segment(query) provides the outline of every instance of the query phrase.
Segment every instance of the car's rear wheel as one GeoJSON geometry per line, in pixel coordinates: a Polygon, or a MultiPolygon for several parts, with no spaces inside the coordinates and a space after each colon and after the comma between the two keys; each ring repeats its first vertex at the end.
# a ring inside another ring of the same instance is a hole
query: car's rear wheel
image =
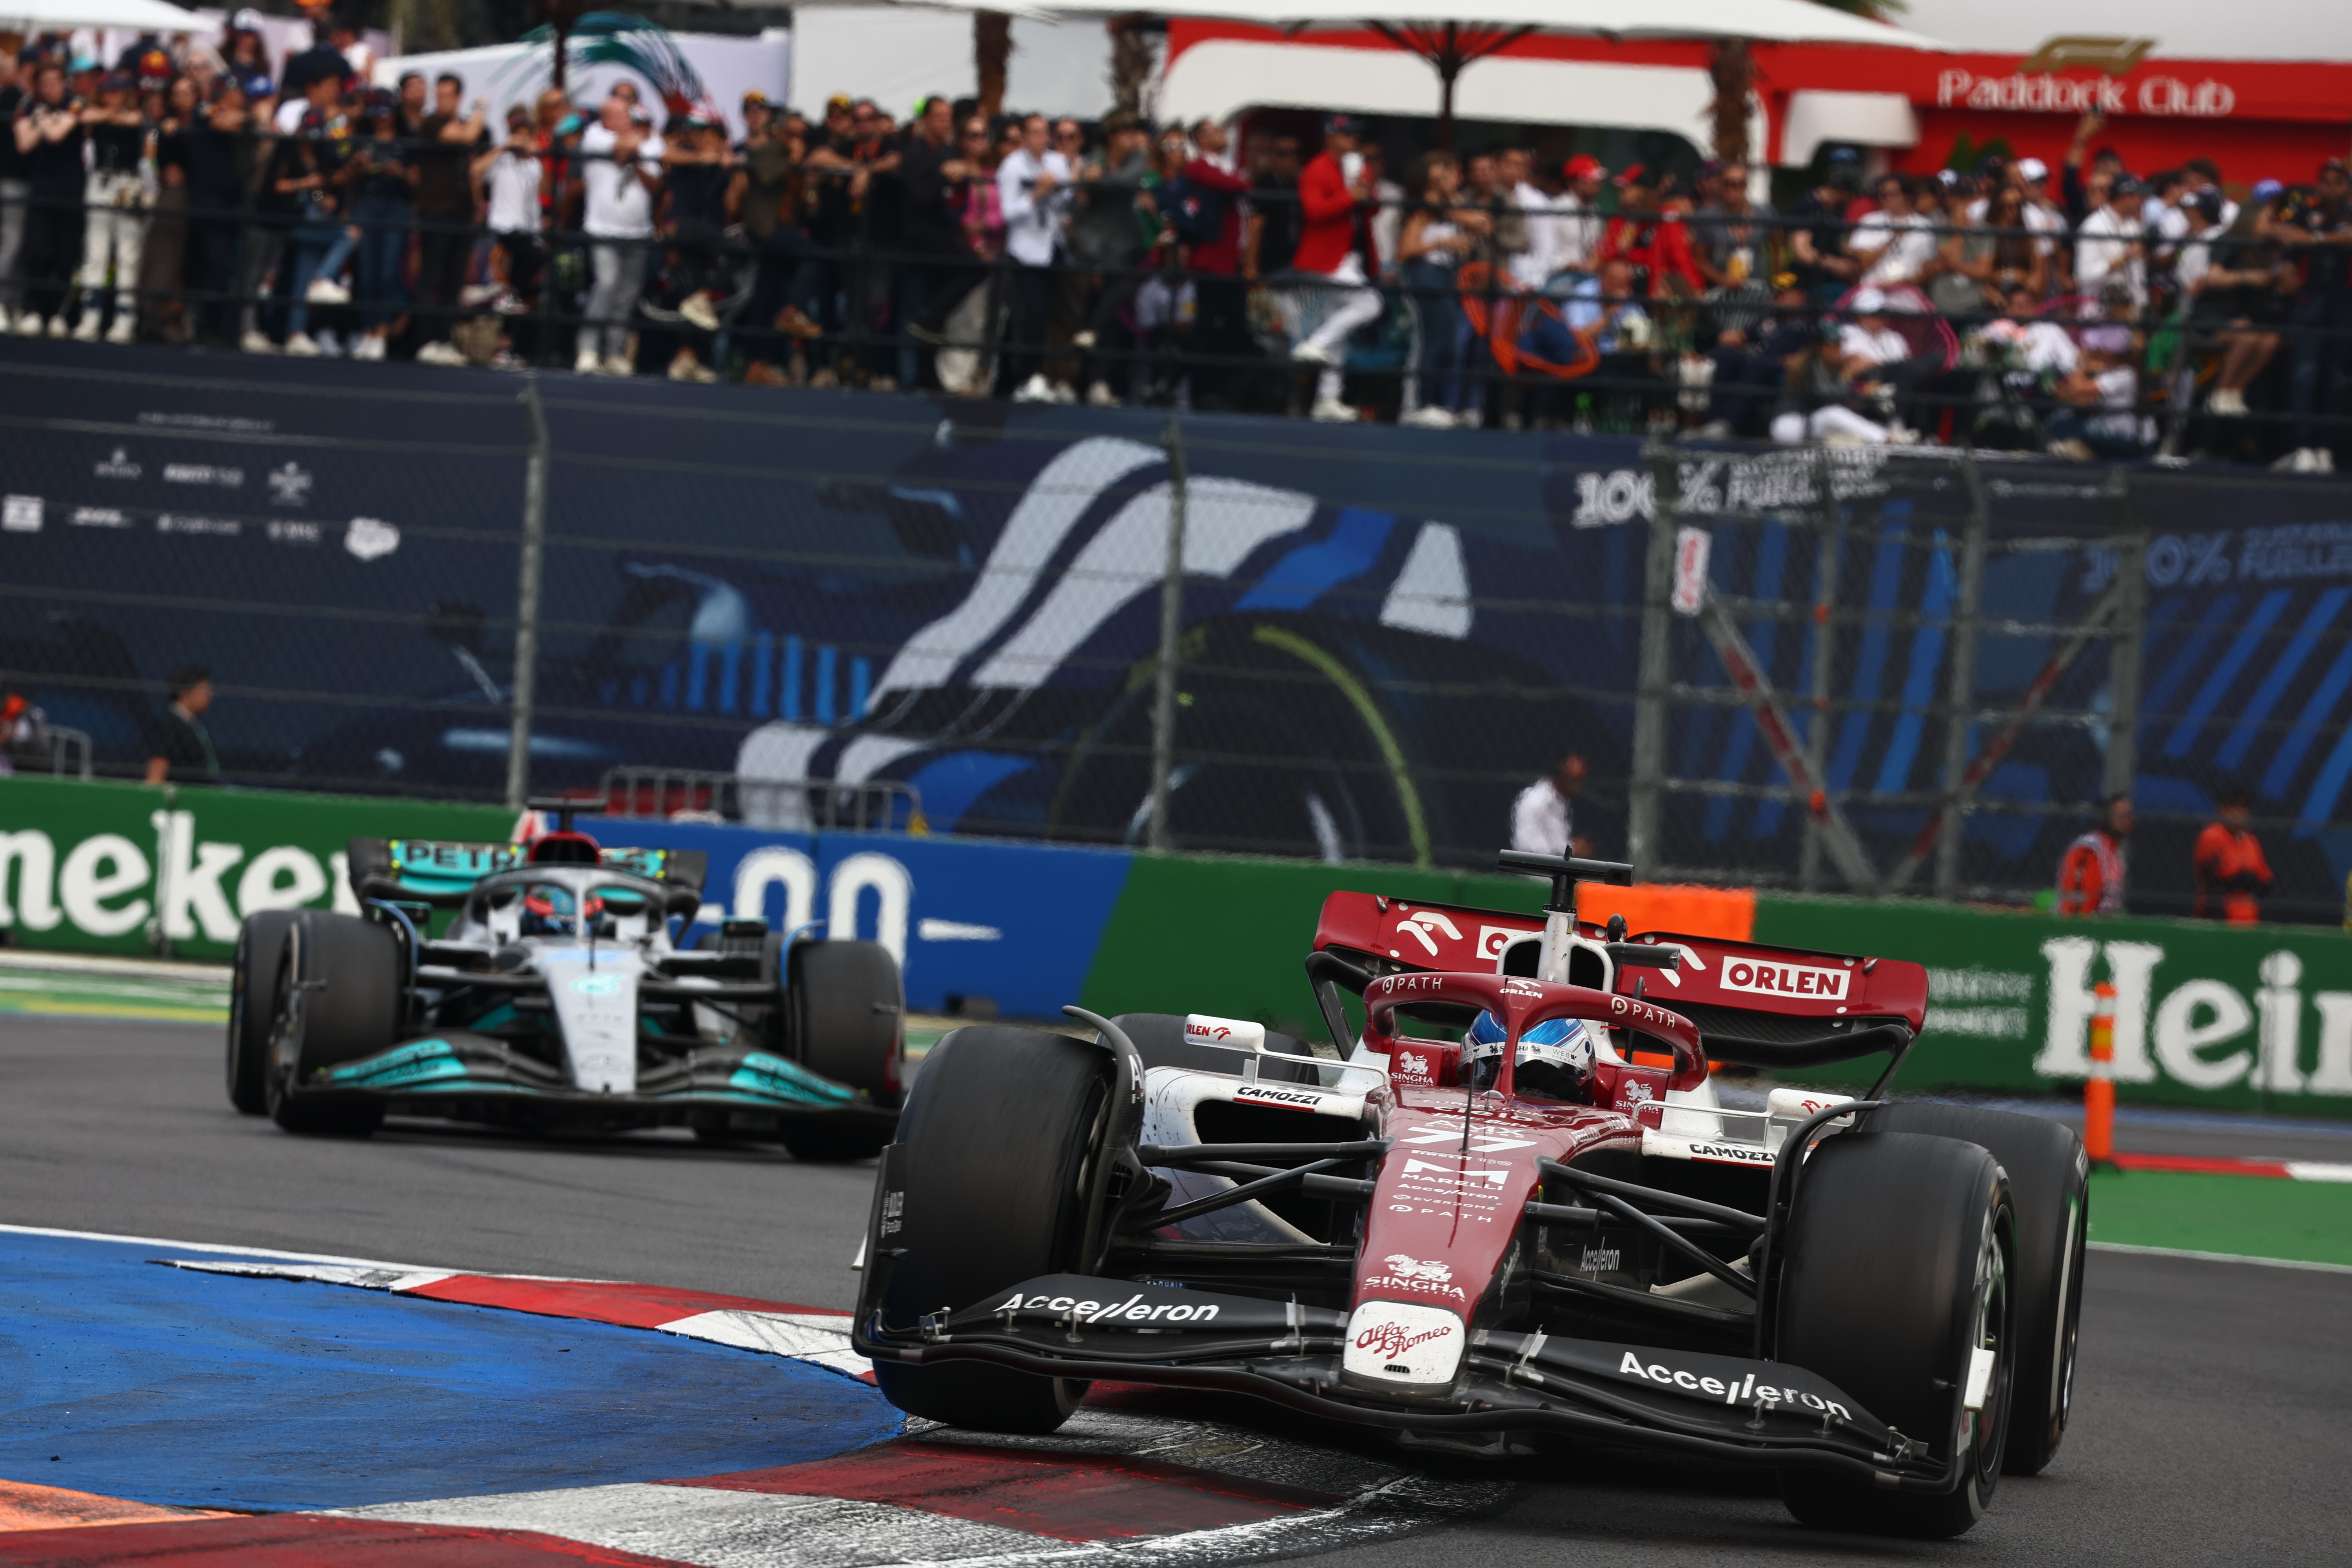
{"type": "MultiPolygon", "coordinates": [[[[972,1026],[953,1031],[929,1054],[901,1120],[894,1167],[900,1228],[889,1238],[897,1255],[885,1260],[876,1242],[870,1266],[887,1268],[877,1302],[890,1325],[910,1327],[926,1314],[965,1307],[1027,1279],[1081,1268],[1087,1249],[1083,1231],[1109,1109],[1109,1058],[1093,1046],[1053,1033],[1003,1026],[972,1026]]],[[[875,1366],[879,1388],[900,1410],[958,1426],[1011,1433],[1050,1433],[1073,1413],[1087,1384],[969,1362],[914,1366],[881,1360],[875,1366]]]]}
{"type": "Polygon", "coordinates": [[[1829,1472],[1791,1468],[1781,1474],[1781,1496],[1792,1513],[1808,1525],[1927,1538],[1958,1536],[1982,1517],[2000,1472],[2013,1370],[2013,1221],[2006,1181],[1990,1153],[1977,1144],[1913,1133],[1871,1131],[1832,1136],[1802,1167],[1784,1240],[1778,1310],[1778,1358],[1826,1378],[1904,1436],[1923,1440],[1935,1459],[1961,1456],[1961,1481],[1942,1496],[1894,1492],[1829,1472]],[[1981,1348],[1995,1357],[1980,1410],[1967,1409],[1966,1392],[1973,1352],[1981,1348]]]}
{"type": "Polygon", "coordinates": [[[835,1082],[866,1092],[875,1103],[890,1109],[900,1103],[905,1078],[903,989],[898,968],[887,948],[877,942],[842,940],[795,943],[786,954],[784,1002],[793,1055],[802,1066],[835,1082]]]}
{"type": "Polygon", "coordinates": [[[231,1002],[226,1034],[226,1071],[228,1098],[238,1113],[259,1116],[268,1110],[267,1080],[270,1037],[278,1008],[277,986],[285,949],[299,911],[272,909],[247,916],[241,926],[233,962],[231,1002]]]}
{"type": "Polygon", "coordinates": [[[2049,1465],[2059,1447],[2068,1421],[2083,1301],[2087,1223],[2087,1164],[2078,1135],[2063,1123],[2039,1117],[1961,1106],[1903,1104],[1872,1114],[1873,1131],[1911,1132],[1960,1139],[1984,1146],[2001,1165],[2008,1178],[2016,1220],[2016,1252],[2010,1287],[2016,1304],[2015,1384],[2003,1469],[2011,1475],[2034,1475],[2049,1465]]]}
{"type": "Polygon", "coordinates": [[[363,1137],[372,1134],[383,1120],[382,1101],[371,1094],[325,1092],[313,1087],[320,1070],[378,1053],[393,1045],[400,1027],[404,1003],[402,957],[398,940],[388,927],[362,918],[322,911],[299,911],[280,962],[277,1007],[267,1079],[268,1110],[281,1129],[299,1133],[363,1137]]]}

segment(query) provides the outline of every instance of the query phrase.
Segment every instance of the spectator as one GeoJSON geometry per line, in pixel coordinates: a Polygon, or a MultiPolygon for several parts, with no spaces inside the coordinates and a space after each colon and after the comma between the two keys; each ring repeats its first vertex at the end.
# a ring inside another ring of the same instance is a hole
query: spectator
{"type": "Polygon", "coordinates": [[[1456,421],[1445,404],[1455,361],[1459,316],[1457,271],[1468,255],[1470,238],[1464,226],[1460,166],[1452,154],[1441,152],[1423,155],[1414,172],[1415,200],[1405,219],[1396,253],[1403,281],[1418,310],[1417,404],[1399,423],[1435,428],[1451,428],[1456,421]]]}
{"type": "Polygon", "coordinates": [[[1936,232],[1937,252],[1928,263],[1927,292],[1937,313],[1962,324],[1980,318],[1999,299],[1990,288],[1995,272],[1997,242],[1979,224],[1965,216],[1965,204],[1950,198],[1939,182],[1920,209],[1936,232]]]}
{"type": "Polygon", "coordinates": [[[21,109],[12,129],[30,195],[21,258],[26,289],[26,310],[16,327],[20,335],[66,338],[70,328],[65,313],[77,268],[83,221],[80,207],[84,188],[84,105],[68,92],[66,67],[50,58],[36,67],[31,102],[21,109]]]}
{"type": "Polygon", "coordinates": [[[2326,441],[2318,436],[2311,416],[2319,408],[2336,413],[2352,412],[2347,395],[2352,380],[2352,175],[2342,160],[2332,159],[2319,168],[2315,191],[2293,195],[2273,221],[2273,230],[2287,241],[2290,258],[2302,261],[2305,279],[2288,314],[2294,339],[2289,368],[2289,403],[2295,448],[2281,465],[2295,471],[2334,472],[2334,442],[2341,439],[2340,427],[2331,427],[2326,441]]]}
{"type": "Polygon", "coordinates": [[[1605,219],[1601,212],[1601,192],[1611,174],[1598,160],[1580,153],[1570,159],[1562,170],[1569,188],[1554,205],[1555,269],[1580,272],[1590,269],[1605,231],[1605,219]]]}
{"type": "Polygon", "coordinates": [[[209,672],[200,665],[181,666],[171,678],[167,706],[152,726],[145,775],[146,784],[218,784],[220,772],[217,753],[202,718],[213,703],[215,692],[209,672]]]}
{"type": "Polygon", "coordinates": [[[1726,165],[1719,175],[1717,200],[1696,213],[1691,227],[1693,257],[1705,281],[1714,289],[1740,289],[1760,281],[1770,273],[1771,230],[1768,226],[1772,214],[1769,205],[1751,200],[1748,166],[1736,163],[1726,165]]]}
{"type": "Polygon", "coordinates": [[[594,282],[578,346],[575,369],[578,374],[634,374],[635,366],[628,351],[632,318],[645,279],[664,144],[633,99],[616,93],[606,100],[598,121],[581,137],[586,205],[583,226],[589,237],[594,282]]]}
{"type": "Polygon", "coordinates": [[[1635,163],[1616,177],[1619,209],[1608,221],[1593,260],[1596,267],[1622,258],[1633,268],[1633,287],[1648,299],[1696,298],[1706,287],[1691,253],[1689,226],[1665,199],[1660,173],[1635,163]]]}
{"type": "Polygon", "coordinates": [[[1588,768],[1580,754],[1570,753],[1560,760],[1555,773],[1527,785],[1515,798],[1511,814],[1511,847],[1518,852],[1588,858],[1592,852],[1590,839],[1574,834],[1573,805],[1581,793],[1588,768]]]}
{"type": "Polygon", "coordinates": [[[1253,279],[1267,278],[1293,268],[1303,224],[1297,195],[1301,169],[1297,138],[1279,135],[1266,142],[1264,161],[1253,172],[1251,183],[1253,196],[1249,205],[1244,273],[1253,279]]]}
{"type": "Polygon", "coordinates": [[[1231,390],[1240,373],[1234,363],[1250,351],[1245,286],[1242,279],[1243,205],[1252,184],[1231,165],[1229,133],[1223,124],[1205,118],[1194,123],[1192,137],[1196,154],[1181,165],[1180,179],[1198,206],[1192,222],[1205,237],[1186,241],[1186,259],[1196,290],[1195,351],[1215,362],[1209,381],[1221,405],[1236,406],[1243,401],[1231,390]],[[1213,214],[1213,228],[1205,220],[1213,214]]]}
{"type": "Polygon", "coordinates": [[[2260,210],[2245,211],[2226,230],[2219,220],[2221,205],[2208,191],[2197,195],[2214,220],[2185,250],[2180,269],[2192,324],[2212,332],[2221,350],[2220,367],[2206,405],[2210,415],[2241,418],[2250,412],[2244,395],[2274,357],[2282,341],[2277,329],[2288,317],[2287,288],[2292,275],[2274,242],[2263,233],[2260,210]]]}
{"type": "Polygon", "coordinates": [[[2050,242],[2031,235],[2032,208],[2024,191],[2012,180],[2005,179],[1990,197],[1973,203],[1965,210],[1969,223],[1981,224],[1992,241],[1991,271],[1987,282],[1990,297],[1999,303],[2021,288],[2038,300],[2045,297],[2048,279],[2047,253],[2050,242]]]}
{"type": "Polygon", "coordinates": [[[802,116],[775,114],[763,94],[754,90],[742,100],[748,135],[738,148],[730,200],[753,249],[756,284],[747,314],[755,330],[747,345],[746,384],[783,385],[788,380],[772,361],[773,344],[765,332],[772,327],[789,342],[820,336],[822,331],[793,300],[791,287],[806,258],[805,232],[802,223],[809,186],[801,166],[807,153],[807,126],[802,116]]]}
{"type": "Polygon", "coordinates": [[[1015,385],[1015,402],[1073,401],[1069,389],[1048,384],[1043,366],[1046,321],[1053,296],[1054,263],[1066,254],[1065,223],[1071,203],[1074,171],[1066,154],[1050,145],[1050,123],[1043,114],[1032,114],[1022,119],[1020,146],[999,166],[996,180],[1005,228],[1007,251],[1013,263],[1013,346],[1008,379],[1015,385]]]}
{"type": "Polygon", "coordinates": [[[146,331],[169,342],[185,344],[191,330],[181,289],[188,260],[188,137],[203,118],[203,101],[194,76],[183,74],[170,82],[156,127],[155,154],[158,180],[154,210],[147,232],[139,280],[146,331]]]}
{"type": "MultiPolygon", "coordinates": [[[[496,259],[515,312],[536,315],[547,254],[541,239],[542,213],[541,198],[544,171],[530,111],[520,103],[509,107],[505,141],[477,154],[468,166],[468,177],[486,215],[486,223],[494,243],[496,259]]],[[[534,324],[524,357],[536,362],[540,346],[534,324]]]]}
{"type": "Polygon", "coordinates": [[[1706,421],[1696,433],[1710,439],[1765,435],[1761,417],[1773,400],[1769,395],[1786,383],[1790,365],[1809,348],[1817,329],[1804,291],[1796,286],[1794,273],[1779,274],[1771,310],[1750,321],[1724,327],[1710,354],[1713,364],[1706,421]]]}
{"type": "Polygon", "coordinates": [[[943,339],[955,347],[940,349],[934,370],[944,389],[970,395],[983,395],[996,381],[994,350],[1005,309],[1006,277],[1003,266],[1006,230],[996,176],[1003,161],[987,120],[975,114],[965,121],[959,146],[970,173],[962,179],[962,227],[968,248],[976,264],[984,268],[985,284],[970,289],[942,321],[943,339]]]}
{"type": "Polygon", "coordinates": [[[339,173],[349,200],[351,220],[358,229],[357,293],[362,331],[351,354],[355,361],[383,361],[390,331],[402,305],[401,268],[408,247],[413,195],[417,181],[417,168],[397,132],[397,107],[393,97],[382,89],[371,89],[362,104],[363,132],[339,173]]]}
{"type": "Polygon", "coordinates": [[[415,207],[419,237],[417,274],[420,313],[418,363],[445,366],[462,366],[467,360],[449,341],[474,245],[475,202],[469,169],[473,155],[487,143],[488,100],[477,100],[470,117],[460,117],[464,82],[455,74],[442,74],[434,84],[434,107],[416,130],[422,143],[415,152],[415,207]]]}
{"type": "Polygon", "coordinates": [[[2093,299],[2103,298],[2112,287],[2119,292],[2135,314],[2147,300],[2145,232],[2139,211],[2143,195],[2137,182],[2126,174],[2116,174],[2092,184],[2098,204],[2078,226],[2074,267],[2077,290],[2093,299]]]}
{"type": "Polygon", "coordinates": [[[1927,221],[1914,210],[1912,184],[1899,175],[1886,175],[1874,187],[1878,206],[1855,224],[1847,247],[1861,268],[1858,280],[1863,288],[1882,289],[1920,282],[1937,248],[1937,237],[1929,229],[1927,221]]]}
{"type": "Polygon", "coordinates": [[[294,204],[297,220],[289,241],[289,275],[287,353],[313,358],[322,351],[308,331],[311,305],[344,303],[350,297],[333,281],[357,245],[355,231],[342,219],[337,184],[338,163],[324,123],[314,111],[299,126],[297,134],[280,141],[273,155],[268,175],[276,194],[294,204]]]}
{"type": "Polygon", "coordinates": [[[2250,814],[2247,792],[2235,787],[2224,790],[2217,798],[2217,819],[2204,826],[2192,849],[2192,868],[2195,883],[2194,918],[2220,920],[2235,926],[2258,924],[2260,898],[2269,889],[2273,878],[2257,837],[2247,828],[2250,814]]]}
{"type": "Polygon", "coordinates": [[[1859,174],[1849,161],[1832,160],[1822,184],[1796,203],[1790,213],[1791,225],[1787,235],[1791,268],[1798,283],[1819,307],[1831,306],[1862,273],[1862,264],[1848,252],[1846,240],[1851,229],[1844,220],[1859,188],[1859,174]]]}
{"type": "Polygon", "coordinates": [[[691,112],[673,119],[668,127],[660,231],[668,243],[663,272],[656,284],[658,298],[683,321],[667,372],[668,379],[708,384],[719,378],[703,359],[722,322],[717,312],[719,270],[726,249],[727,200],[732,179],[730,152],[719,126],[691,112]]]}
{"type": "Polygon", "coordinates": [[[2083,335],[2081,367],[2055,389],[2062,405],[2049,422],[2049,452],[2079,461],[2099,458],[2126,461],[2144,456],[2149,444],[2145,417],[2137,411],[2139,401],[2138,372],[2132,362],[2132,331],[2127,326],[2110,324],[2086,329],[2083,335]]]}
{"type": "Polygon", "coordinates": [[[1373,208],[1367,226],[1370,259],[1376,264],[1372,269],[1383,283],[1392,282],[1397,270],[1395,257],[1409,196],[1402,184],[1387,176],[1386,155],[1377,143],[1363,148],[1365,178],[1372,192],[1373,208]]]}
{"type": "Polygon", "coordinates": [[[1327,119],[1322,152],[1301,171],[1298,194],[1303,227],[1294,260],[1296,271],[1308,275],[1322,298],[1325,311],[1318,327],[1291,349],[1293,361],[1320,368],[1310,416],[1321,421],[1354,422],[1358,411],[1340,400],[1347,339],[1359,327],[1378,318],[1383,306],[1378,290],[1368,286],[1364,262],[1363,206],[1374,195],[1357,148],[1361,126],[1354,117],[1339,113],[1327,119]]]}
{"type": "Polygon", "coordinates": [[[2059,868],[2056,909],[2062,916],[2121,914],[2126,910],[2126,844],[2134,824],[2133,803],[2127,794],[2116,793],[2103,802],[2101,824],[2074,839],[2064,852],[2059,868]]]}
{"type": "Polygon", "coordinates": [[[952,101],[940,94],[925,99],[901,152],[898,176],[903,194],[902,235],[910,258],[898,271],[897,318],[902,332],[898,359],[898,384],[910,390],[921,384],[920,342],[939,342],[940,320],[975,282],[961,228],[961,188],[971,169],[959,144],[952,101]]]}
{"type": "Polygon", "coordinates": [[[1558,227],[1551,197],[1533,183],[1535,158],[1529,148],[1517,147],[1503,152],[1498,164],[1507,199],[1518,214],[1526,243],[1510,259],[1510,273],[1513,282],[1523,290],[1538,293],[1558,266],[1558,227]]]}
{"type": "MultiPolygon", "coordinates": [[[[1098,354],[1108,341],[1122,337],[1118,316],[1131,302],[1140,279],[1137,270],[1159,228],[1148,214],[1139,212],[1146,186],[1156,179],[1147,131],[1134,115],[1118,110],[1103,121],[1104,142],[1098,153],[1079,166],[1080,184],[1069,226],[1068,244],[1075,265],[1084,270],[1079,279],[1087,314],[1071,334],[1072,345],[1088,356],[1076,381],[1087,384],[1088,403],[1106,407],[1118,403],[1107,380],[1110,363],[1098,354]]],[[[1213,212],[1195,213],[1201,231],[1213,240],[1227,201],[1218,196],[1213,212]]],[[[1066,121],[1056,128],[1057,142],[1066,153],[1067,140],[1060,132],[1076,128],[1066,121]]],[[[1196,207],[1209,200],[1204,191],[1195,197],[1196,207]]]]}
{"type": "Polygon", "coordinates": [[[233,346],[236,340],[235,326],[238,314],[237,215],[246,196],[240,158],[250,120],[247,97],[236,79],[225,73],[214,81],[211,100],[200,121],[192,123],[184,139],[189,210],[189,238],[195,249],[194,270],[200,306],[194,335],[207,342],[233,346]]]}
{"type": "Polygon", "coordinates": [[[11,774],[21,768],[30,771],[50,771],[56,764],[56,739],[49,728],[45,710],[31,702],[4,678],[0,678],[0,776],[11,774]]]}
{"type": "Polygon", "coordinates": [[[151,130],[137,100],[135,83],[129,76],[115,74],[103,79],[97,105],[85,110],[82,119],[89,146],[89,169],[85,186],[86,219],[79,281],[82,292],[81,311],[74,334],[78,342],[98,341],[106,288],[110,274],[115,285],[115,309],[107,341],[119,344],[131,342],[136,331],[136,295],[147,217],[142,170],[151,152],[151,130]]]}
{"type": "Polygon", "coordinates": [[[12,331],[24,303],[18,271],[28,213],[29,187],[26,175],[26,155],[13,134],[30,96],[16,55],[0,50],[0,120],[8,129],[0,132],[0,332],[12,331]]]}

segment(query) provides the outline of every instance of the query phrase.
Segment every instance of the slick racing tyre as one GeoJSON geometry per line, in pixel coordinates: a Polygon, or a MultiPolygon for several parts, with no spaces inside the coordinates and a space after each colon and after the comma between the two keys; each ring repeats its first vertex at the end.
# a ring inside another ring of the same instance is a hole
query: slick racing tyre
{"type": "Polygon", "coordinates": [[[878,1106],[894,1107],[899,1102],[904,1080],[903,993],[899,971],[888,950],[876,942],[847,940],[796,942],[785,956],[784,997],[793,1057],[805,1068],[835,1082],[866,1092],[878,1106]]]}
{"type": "MultiPolygon", "coordinates": [[[[1122,1015],[1113,1020],[1137,1047],[1145,1068],[1163,1067],[1238,1075],[1247,1058],[1234,1051],[1190,1043],[1183,1037],[1184,1016],[1172,1015],[1133,1013],[1122,1015]]],[[[1269,1030],[1264,1047],[1268,1053],[1310,1059],[1300,1064],[1261,1062],[1260,1074],[1262,1080],[1317,1084],[1320,1080],[1312,1062],[1313,1053],[1300,1039],[1269,1030]]]]}
{"type": "Polygon", "coordinates": [[[2079,1336],[2087,1227],[2087,1163],[2080,1139],[2070,1127],[2043,1118],[1961,1106],[1901,1104],[1871,1114],[1870,1131],[1910,1132],[1958,1139],[1986,1147],[2008,1176],[2016,1219],[2016,1252],[2011,1283],[2016,1315],[2014,1386],[2003,1468],[2009,1475],[2037,1475],[2055,1455],[2066,1428],[2079,1336]]]}
{"type": "Polygon", "coordinates": [[[2014,1226],[2007,1183],[1990,1152],[1973,1143],[1913,1133],[1868,1131],[1836,1135],[1823,1142],[1801,1167],[1782,1247],[1776,1356],[1830,1380],[1906,1437],[1922,1440],[1937,1462],[1962,1456],[1960,1485],[1944,1496],[1891,1491],[1829,1472],[1790,1468],[1780,1472],[1781,1496],[1793,1515],[1810,1526],[1927,1538],[1958,1536],[1982,1517],[2000,1473],[2013,1375],[2014,1226]],[[1980,1347],[1996,1357],[1980,1412],[1965,1408],[1970,1353],[1980,1347]]]}
{"type": "Polygon", "coordinates": [[[341,1095],[305,1091],[320,1069],[378,1053],[393,1045],[401,1024],[404,1001],[401,950],[390,927],[356,917],[313,910],[299,912],[279,966],[278,1000],[267,1079],[268,1110],[279,1127],[293,1132],[365,1137],[373,1133],[383,1119],[382,1102],[369,1094],[341,1095]]]}
{"type": "MultiPolygon", "coordinates": [[[[945,1307],[961,1309],[1030,1278],[1082,1268],[1087,1250],[1083,1229],[1110,1107],[1111,1058],[1098,1047],[1063,1036],[1014,1027],[972,1026],[951,1032],[928,1057],[901,1120],[894,1167],[904,1205],[895,1258],[873,1257],[868,1267],[887,1267],[878,1302],[887,1323],[908,1326],[945,1307]]],[[[1054,1431],[1072,1414],[1088,1384],[963,1361],[918,1366],[877,1360],[874,1367],[882,1393],[904,1412],[973,1430],[1036,1434],[1054,1431]]]]}
{"type": "Polygon", "coordinates": [[[226,1086],[229,1100],[238,1113],[262,1115],[268,1108],[267,1076],[271,1033],[278,1008],[277,984],[289,936],[297,918],[297,910],[261,910],[247,917],[240,929],[232,968],[232,993],[226,1035],[226,1086]]]}

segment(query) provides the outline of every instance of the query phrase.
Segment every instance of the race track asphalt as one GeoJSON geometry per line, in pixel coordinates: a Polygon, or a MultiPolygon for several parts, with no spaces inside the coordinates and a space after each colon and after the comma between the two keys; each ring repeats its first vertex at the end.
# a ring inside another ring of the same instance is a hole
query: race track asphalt
{"type": "MultiPolygon", "coordinates": [[[[530,1140],[415,1123],[357,1144],[296,1139],[226,1105],[217,1026],[19,1016],[0,1020],[0,1222],[346,1255],[431,1266],[631,1279],[824,1306],[848,1306],[856,1278],[847,1268],[865,1221],[872,1168],[801,1165],[778,1151],[705,1149],[680,1136],[643,1136],[601,1142],[530,1140]]],[[[1987,1564],[2321,1563],[2347,1561],[2340,1515],[2347,1412],[2352,1410],[2352,1274],[2098,1252],[2091,1263],[2075,1418],[2063,1452],[2045,1477],[2003,1481],[1990,1518],[1957,1543],[1909,1543],[1817,1533],[1795,1525],[1756,1478],[1590,1450],[1463,1473],[1517,1482],[1506,1503],[1480,1519],[1323,1555],[1334,1568],[1550,1568],[1554,1564],[1918,1562],[1987,1564]]]]}

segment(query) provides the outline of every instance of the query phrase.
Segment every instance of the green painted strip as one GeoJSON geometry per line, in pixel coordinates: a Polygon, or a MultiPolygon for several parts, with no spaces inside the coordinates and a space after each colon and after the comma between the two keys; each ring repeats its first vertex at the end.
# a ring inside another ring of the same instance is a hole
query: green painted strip
{"type": "Polygon", "coordinates": [[[2134,1172],[2092,1175],[2090,1240],[2095,1242],[2249,1258],[2352,1267],[2352,1185],[2174,1173],[2134,1172]]]}

